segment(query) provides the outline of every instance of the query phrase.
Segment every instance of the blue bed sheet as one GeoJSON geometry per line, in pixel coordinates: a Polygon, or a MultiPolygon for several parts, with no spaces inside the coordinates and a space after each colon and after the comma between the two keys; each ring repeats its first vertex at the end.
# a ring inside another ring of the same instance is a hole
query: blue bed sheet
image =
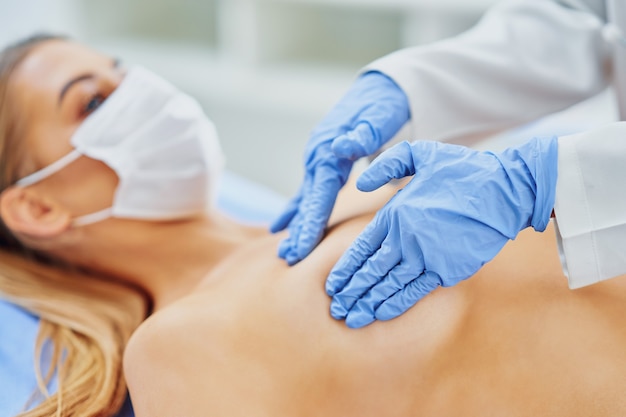
{"type": "MultiPolygon", "coordinates": [[[[21,411],[36,387],[33,364],[35,340],[38,328],[38,318],[14,305],[0,299],[0,417],[12,417],[21,411]]],[[[232,173],[226,172],[221,182],[217,204],[220,210],[237,220],[251,224],[266,224],[277,215],[286,203],[286,199],[272,190],[232,173]]],[[[133,417],[132,408],[128,400],[118,417],[133,417]]],[[[50,388],[54,391],[54,380],[50,388]]]]}

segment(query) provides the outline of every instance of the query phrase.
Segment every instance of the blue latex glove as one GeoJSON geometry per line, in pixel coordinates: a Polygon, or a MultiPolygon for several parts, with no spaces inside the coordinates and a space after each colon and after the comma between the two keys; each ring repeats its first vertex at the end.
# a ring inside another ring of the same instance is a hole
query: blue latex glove
{"type": "Polygon", "coordinates": [[[296,196],[292,199],[283,213],[269,228],[273,233],[288,228],[289,236],[280,243],[278,254],[290,265],[297,263],[308,255],[321,239],[324,232],[338,193],[347,180],[354,161],[361,157],[373,154],[385,143],[393,137],[397,132],[410,118],[409,104],[406,95],[389,77],[377,72],[369,72],[357,79],[347,93],[316,128],[312,132],[305,151],[305,178],[296,196]]]}
{"type": "Polygon", "coordinates": [[[416,174],[414,178],[385,205],[339,260],[327,279],[326,292],[333,297],[330,314],[337,319],[345,319],[349,327],[362,327],[376,320],[387,320],[399,316],[423,297],[439,286],[451,286],[471,276],[496,255],[509,239],[514,239],[519,231],[529,226],[540,232],[546,228],[554,205],[557,171],[557,138],[533,140],[521,146],[508,149],[502,153],[480,152],[459,146],[432,142],[400,143],[379,156],[358,179],[357,186],[361,191],[372,191],[390,180],[416,174]]]}

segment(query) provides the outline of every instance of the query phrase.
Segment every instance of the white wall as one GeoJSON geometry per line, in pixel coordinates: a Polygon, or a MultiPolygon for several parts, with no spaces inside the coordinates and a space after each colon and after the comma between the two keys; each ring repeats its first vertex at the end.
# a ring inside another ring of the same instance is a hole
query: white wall
{"type": "Polygon", "coordinates": [[[46,31],[71,35],[80,34],[83,18],[73,0],[0,0],[0,45],[4,45],[37,32],[46,31]]]}

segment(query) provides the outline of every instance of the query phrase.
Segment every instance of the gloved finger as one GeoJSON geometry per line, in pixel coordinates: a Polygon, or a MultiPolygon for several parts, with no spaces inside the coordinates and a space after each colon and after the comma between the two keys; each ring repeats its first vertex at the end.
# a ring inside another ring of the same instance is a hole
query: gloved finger
{"type": "MultiPolygon", "coordinates": [[[[416,277],[415,268],[407,263],[400,263],[390,270],[386,276],[372,287],[368,291],[364,296],[357,300],[353,307],[346,313],[346,324],[352,328],[359,328],[367,325],[376,320],[375,312],[378,307],[390,297],[404,287],[406,283],[411,281],[416,277]]],[[[419,265],[414,266],[420,271],[423,271],[423,263],[421,269],[419,265]]]]}
{"type": "Polygon", "coordinates": [[[441,279],[437,273],[427,271],[416,278],[407,285],[386,300],[376,309],[375,314],[376,319],[381,320],[389,320],[399,316],[405,312],[425,296],[441,285],[441,279]]]}
{"type": "Polygon", "coordinates": [[[284,258],[289,266],[292,266],[300,260],[297,257],[297,243],[301,230],[303,226],[303,217],[302,210],[300,210],[293,219],[288,228],[289,237],[286,240],[289,246],[285,254],[284,258]]]}
{"type": "Polygon", "coordinates": [[[376,320],[374,311],[370,305],[362,303],[357,303],[347,314],[345,318],[346,325],[351,328],[360,328],[366,326],[370,324],[376,320]]]}
{"type": "Polygon", "coordinates": [[[328,295],[333,296],[337,293],[342,290],[355,273],[380,247],[388,233],[387,223],[381,220],[381,211],[375,217],[365,228],[344,253],[332,269],[326,281],[325,288],[328,295]]]}
{"type": "Polygon", "coordinates": [[[279,242],[278,251],[278,256],[283,259],[286,259],[291,249],[292,244],[289,236],[279,242]]]}
{"type": "Polygon", "coordinates": [[[389,235],[383,242],[380,248],[369,258],[364,263],[353,275],[341,291],[337,292],[333,297],[335,301],[342,305],[346,309],[350,311],[357,301],[365,295],[374,286],[386,277],[391,270],[401,261],[401,252],[395,247],[397,244],[393,235],[389,235]]]}
{"type": "Polygon", "coordinates": [[[388,182],[392,179],[397,179],[415,174],[415,163],[413,159],[413,154],[410,143],[405,141],[398,144],[387,150],[377,157],[363,173],[359,177],[356,184],[358,189],[362,191],[372,191],[380,187],[388,182]]]}
{"type": "Polygon", "coordinates": [[[334,299],[331,299],[330,309],[330,313],[333,318],[339,320],[344,320],[348,313],[348,311],[341,303],[337,301],[333,298],[334,299]]]}
{"type": "Polygon", "coordinates": [[[364,107],[358,116],[358,121],[368,121],[376,138],[377,150],[390,140],[391,140],[410,118],[410,111],[405,100],[378,100],[371,105],[364,107]]]}
{"type": "Polygon", "coordinates": [[[331,214],[339,191],[343,185],[342,179],[339,178],[334,167],[324,166],[320,166],[316,172],[311,190],[304,198],[302,204],[305,210],[303,213],[302,227],[296,241],[296,252],[297,256],[300,260],[305,258],[315,247],[321,239],[328,223],[331,214]]]}
{"type": "Polygon", "coordinates": [[[288,266],[292,266],[296,264],[304,258],[299,258],[297,255],[296,249],[292,248],[294,247],[292,246],[289,251],[284,258],[288,266]]]}
{"type": "Polygon", "coordinates": [[[375,153],[380,147],[380,138],[376,136],[374,131],[368,122],[359,122],[354,129],[343,134],[334,139],[330,147],[337,157],[351,160],[355,160],[375,153]]]}
{"type": "Polygon", "coordinates": [[[281,258],[286,260],[289,265],[291,265],[296,262],[289,263],[293,256],[292,254],[295,240],[294,241],[294,236],[299,230],[302,217],[301,211],[302,203],[302,196],[310,186],[311,180],[311,175],[306,174],[304,180],[297,193],[289,202],[284,212],[274,223],[271,227],[270,231],[275,233],[284,229],[287,228],[288,236],[279,243],[278,256],[281,258]]]}
{"type": "Polygon", "coordinates": [[[372,310],[376,310],[382,303],[399,291],[418,276],[422,274],[424,267],[423,262],[420,264],[409,264],[403,259],[400,263],[390,270],[387,275],[369,289],[367,293],[357,301],[357,304],[365,304],[370,306],[372,310]]]}
{"type": "Polygon", "coordinates": [[[302,197],[302,188],[301,190],[290,200],[285,208],[278,218],[274,220],[270,226],[270,233],[276,233],[285,229],[289,224],[297,213],[299,208],[302,197]]]}
{"type": "Polygon", "coordinates": [[[288,235],[280,242],[278,252],[278,256],[283,259],[288,260],[288,258],[293,251],[295,244],[294,235],[297,235],[298,231],[301,226],[301,220],[302,216],[299,210],[293,217],[287,228],[288,235]]]}

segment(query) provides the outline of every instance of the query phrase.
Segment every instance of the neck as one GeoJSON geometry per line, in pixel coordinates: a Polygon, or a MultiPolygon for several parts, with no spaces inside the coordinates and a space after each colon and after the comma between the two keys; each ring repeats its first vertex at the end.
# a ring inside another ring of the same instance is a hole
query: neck
{"type": "Polygon", "coordinates": [[[214,212],[210,217],[171,222],[149,222],[113,219],[93,225],[91,230],[85,228],[80,246],[72,251],[72,262],[143,288],[152,298],[155,311],[190,293],[207,275],[214,268],[228,256],[249,242],[266,233],[264,228],[245,226],[214,212]]]}

